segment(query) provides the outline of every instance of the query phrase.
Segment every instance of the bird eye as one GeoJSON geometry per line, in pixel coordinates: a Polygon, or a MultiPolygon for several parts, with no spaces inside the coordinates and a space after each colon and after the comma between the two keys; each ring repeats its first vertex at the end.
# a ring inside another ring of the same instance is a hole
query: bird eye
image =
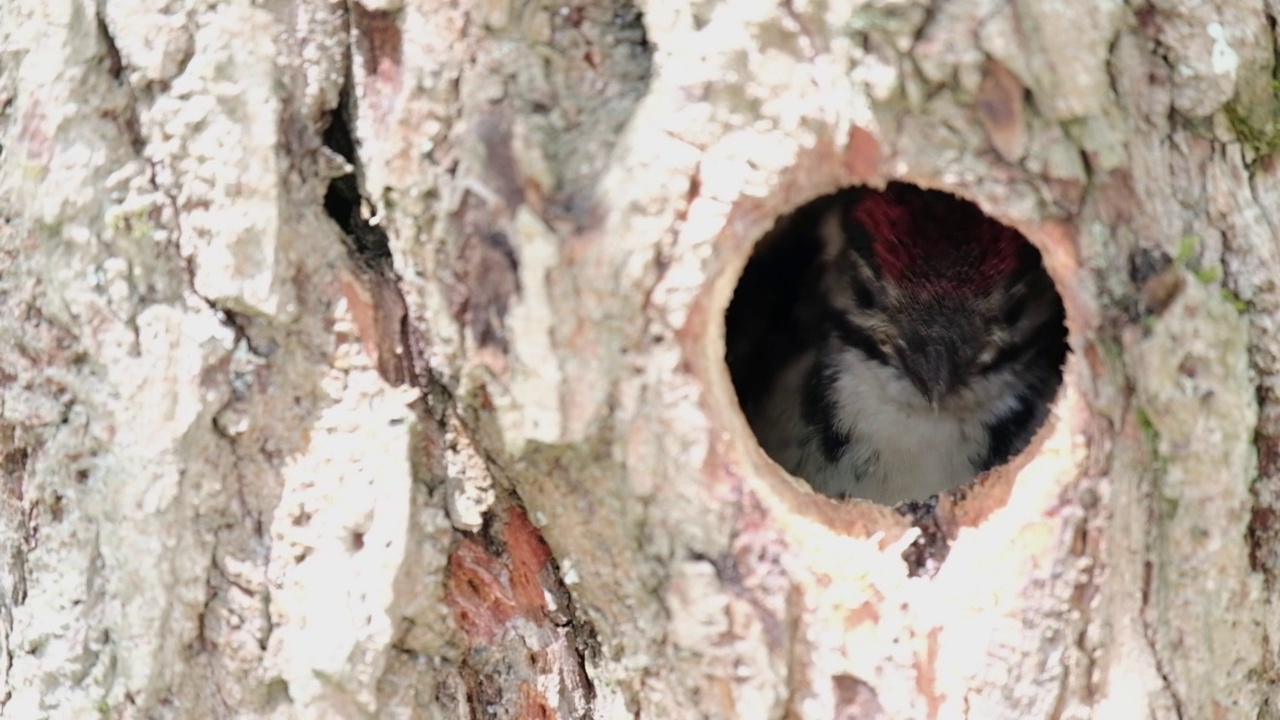
{"type": "Polygon", "coordinates": [[[1005,325],[1011,327],[1017,324],[1023,317],[1025,313],[1027,305],[1025,294],[1020,294],[1010,299],[1002,311],[1001,319],[1005,325]]]}
{"type": "Polygon", "coordinates": [[[852,287],[856,304],[863,310],[874,310],[876,306],[875,297],[873,292],[867,284],[856,279],[852,283],[852,287]]]}

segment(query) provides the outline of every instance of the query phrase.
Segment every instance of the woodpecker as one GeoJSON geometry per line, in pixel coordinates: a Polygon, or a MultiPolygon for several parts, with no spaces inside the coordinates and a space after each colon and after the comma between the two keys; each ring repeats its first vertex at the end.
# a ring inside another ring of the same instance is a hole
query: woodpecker
{"type": "Polygon", "coordinates": [[[816,491],[838,498],[856,497],[886,504],[922,500],[965,484],[1020,452],[1043,423],[1059,387],[1067,348],[1064,308],[1037,250],[1018,232],[985,215],[977,206],[950,194],[892,182],[883,191],[848,189],[797,213],[765,240],[747,269],[727,315],[728,361],[747,419],[764,450],[787,471],[807,481],[816,491]]]}

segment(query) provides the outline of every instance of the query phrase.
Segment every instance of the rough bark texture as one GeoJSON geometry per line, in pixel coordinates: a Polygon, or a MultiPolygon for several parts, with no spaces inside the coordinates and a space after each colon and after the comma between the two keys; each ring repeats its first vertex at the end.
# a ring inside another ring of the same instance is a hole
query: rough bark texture
{"type": "Polygon", "coordinates": [[[862,2],[427,0],[208,2],[9,0],[0,14],[0,717],[781,718],[1280,718],[1280,326],[1280,169],[1274,2],[866,1],[862,2]],[[1068,306],[1073,352],[1054,420],[1029,452],[914,524],[886,508],[817,498],[763,457],[741,415],[723,363],[723,313],[752,245],[783,212],[844,185],[892,179],[950,189],[1021,229],[1042,249],[1068,306]]]}

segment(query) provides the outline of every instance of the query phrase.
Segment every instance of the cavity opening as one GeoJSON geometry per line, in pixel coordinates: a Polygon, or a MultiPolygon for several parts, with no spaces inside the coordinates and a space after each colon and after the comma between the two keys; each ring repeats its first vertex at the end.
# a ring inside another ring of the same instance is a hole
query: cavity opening
{"type": "Polygon", "coordinates": [[[904,183],[891,183],[883,190],[855,187],[824,196],[783,217],[757,244],[726,313],[726,362],[743,411],[763,450],[788,472],[808,483],[815,491],[836,498],[860,498],[890,505],[920,502],[970,484],[979,474],[1008,462],[1026,448],[1047,417],[1061,383],[1068,342],[1063,303],[1033,244],[1020,232],[984,214],[977,206],[957,196],[904,183]]]}

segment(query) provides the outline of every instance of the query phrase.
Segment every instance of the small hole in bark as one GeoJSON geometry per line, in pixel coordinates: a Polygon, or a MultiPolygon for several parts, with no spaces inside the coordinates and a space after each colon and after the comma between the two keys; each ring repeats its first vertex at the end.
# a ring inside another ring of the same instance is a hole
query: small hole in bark
{"type": "Polygon", "coordinates": [[[361,192],[358,176],[359,160],[347,116],[350,109],[350,95],[345,89],[340,103],[331,115],[329,125],[324,132],[324,144],[354,166],[354,171],[333,179],[328,186],[324,201],[326,212],[342,230],[348,252],[354,260],[368,267],[377,268],[390,265],[391,257],[387,235],[382,229],[365,217],[364,199],[361,192]]]}
{"type": "Polygon", "coordinates": [[[976,205],[950,194],[892,182],[883,191],[851,187],[812,202],[783,217],[757,244],[726,313],[726,359],[741,407],[762,448],[784,469],[809,483],[816,492],[837,498],[859,498],[890,505],[902,503],[909,514],[919,514],[938,494],[965,487],[982,472],[1004,464],[1024,450],[1046,418],[1061,383],[1067,348],[1064,306],[1037,250],[1021,233],[984,214],[976,205]]]}

